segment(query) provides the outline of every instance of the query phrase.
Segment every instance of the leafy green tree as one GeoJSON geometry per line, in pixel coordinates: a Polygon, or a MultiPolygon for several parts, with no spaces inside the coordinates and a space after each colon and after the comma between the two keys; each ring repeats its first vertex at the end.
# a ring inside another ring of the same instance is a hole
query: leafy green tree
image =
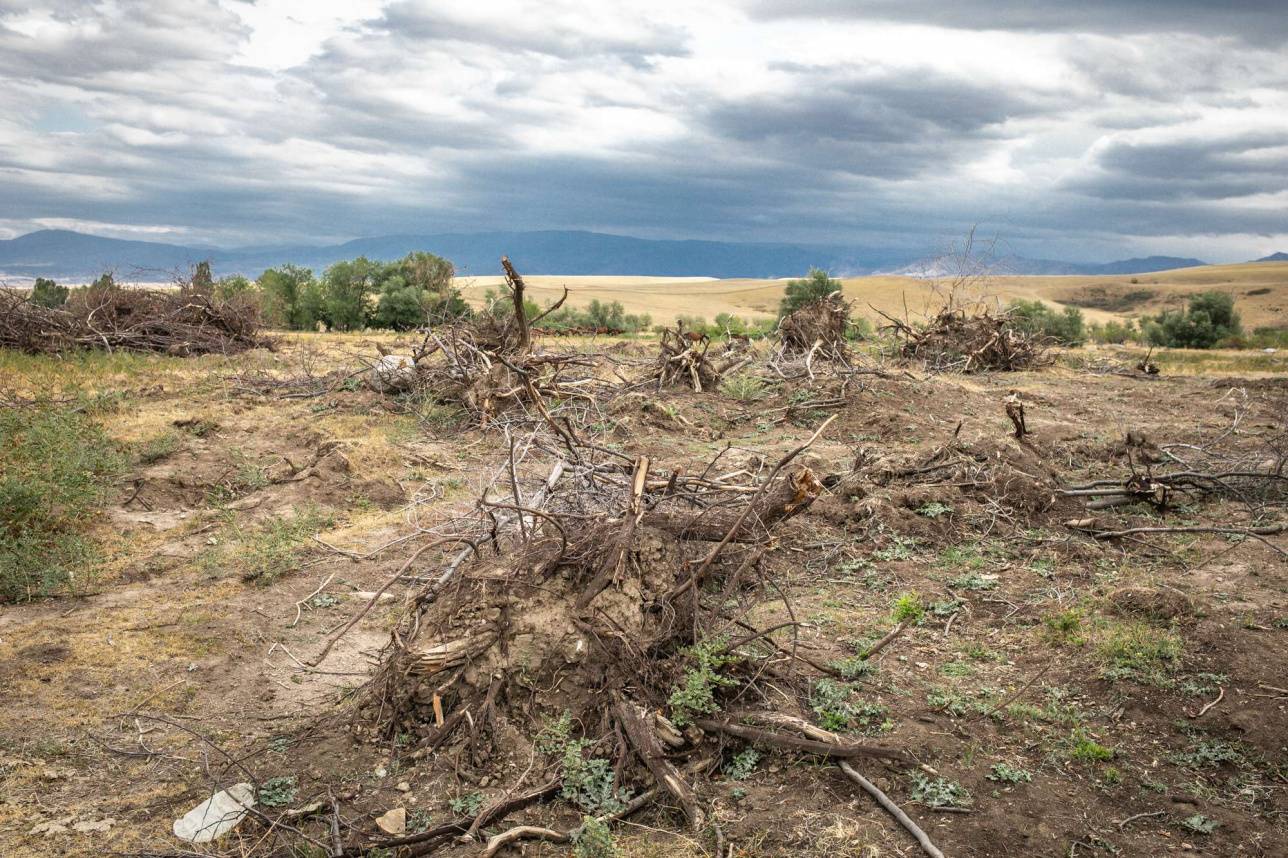
{"type": "Polygon", "coordinates": [[[276,268],[269,268],[260,275],[258,283],[262,296],[262,308],[265,320],[269,325],[297,330],[313,329],[322,314],[322,301],[312,270],[291,264],[287,264],[276,268]]]}
{"type": "Polygon", "coordinates": [[[779,307],[779,319],[783,318],[798,309],[830,294],[841,291],[842,285],[840,281],[830,278],[826,271],[813,267],[804,279],[791,280],[786,284],[785,293],[779,307]]]}
{"type": "Polygon", "coordinates": [[[1165,310],[1147,325],[1146,332],[1151,344],[1168,347],[1204,349],[1212,348],[1222,340],[1242,333],[1241,319],[1234,308],[1234,297],[1227,293],[1212,291],[1198,294],[1192,297],[1186,310],[1165,310]]]}
{"type": "Polygon", "coordinates": [[[43,278],[36,278],[30,298],[31,302],[42,307],[53,308],[61,307],[66,303],[69,292],[68,286],[61,286],[51,279],[43,278]]]}
{"type": "Polygon", "coordinates": [[[368,318],[368,300],[384,273],[382,264],[363,257],[334,263],[324,271],[321,281],[324,304],[324,319],[331,328],[344,331],[361,329],[366,325],[368,318]]]}
{"type": "Polygon", "coordinates": [[[221,278],[214,284],[213,293],[215,297],[225,301],[253,295],[257,292],[255,284],[243,275],[237,274],[221,278]]]}

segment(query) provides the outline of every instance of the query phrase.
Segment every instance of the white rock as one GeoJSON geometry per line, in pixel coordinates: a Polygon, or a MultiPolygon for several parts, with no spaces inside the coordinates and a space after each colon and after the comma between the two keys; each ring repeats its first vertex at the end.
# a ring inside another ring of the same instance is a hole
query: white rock
{"type": "Polygon", "coordinates": [[[411,388],[416,378],[416,368],[413,358],[408,355],[384,355],[376,362],[367,373],[366,382],[369,387],[377,392],[399,392],[411,388]]]}
{"type": "Polygon", "coordinates": [[[256,802],[254,785],[248,783],[240,783],[216,793],[174,822],[173,832],[179,839],[194,843],[204,843],[212,841],[237,826],[256,802]]]}

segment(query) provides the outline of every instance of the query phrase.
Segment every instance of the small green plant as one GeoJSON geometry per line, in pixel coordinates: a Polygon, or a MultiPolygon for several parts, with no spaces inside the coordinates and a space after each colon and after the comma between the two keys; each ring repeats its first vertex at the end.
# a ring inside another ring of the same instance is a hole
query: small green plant
{"type": "Polygon", "coordinates": [[[991,574],[983,574],[973,571],[951,579],[950,584],[955,588],[976,591],[990,590],[996,588],[999,576],[991,574]]]}
{"type": "Polygon", "coordinates": [[[168,431],[139,444],[136,450],[136,457],[139,464],[146,465],[154,463],[170,456],[178,449],[180,442],[180,436],[175,431],[168,431]]]}
{"type": "Polygon", "coordinates": [[[852,700],[854,688],[850,684],[822,678],[811,689],[810,707],[819,717],[820,726],[833,731],[872,730],[879,729],[885,720],[887,709],[879,704],[852,700]]]}
{"type": "Polygon", "coordinates": [[[469,817],[477,816],[482,806],[484,797],[480,791],[471,791],[450,799],[448,803],[450,809],[456,814],[469,817]]]}
{"type": "Polygon", "coordinates": [[[1205,835],[1210,835],[1220,826],[1219,822],[1203,815],[1197,813],[1182,820],[1181,825],[1184,828],[1192,832],[1205,835]]]}
{"type": "Polygon", "coordinates": [[[593,816],[586,816],[575,841],[574,848],[574,858],[619,858],[621,853],[607,824],[593,816]]]}
{"type": "Polygon", "coordinates": [[[760,753],[754,749],[748,748],[736,754],[723,770],[729,779],[737,781],[745,780],[754,770],[761,758],[760,753]]]}
{"type": "Polygon", "coordinates": [[[1184,643],[1176,632],[1159,629],[1144,623],[1132,622],[1112,626],[1099,645],[1100,654],[1107,664],[1104,674],[1107,679],[1126,679],[1138,682],[1166,687],[1173,683],[1168,674],[1179,668],[1184,643]]]}
{"type": "Polygon", "coordinates": [[[408,834],[418,834],[428,830],[432,824],[432,816],[429,811],[422,809],[415,809],[408,811],[406,821],[406,830],[408,834]]]}
{"type": "MultiPolygon", "coordinates": [[[[844,679],[851,680],[866,676],[876,672],[877,668],[876,664],[859,656],[849,656],[844,658],[831,661],[828,666],[839,672],[844,679]]],[[[866,641],[864,646],[871,646],[866,641]]]]}
{"type": "Polygon", "coordinates": [[[720,384],[720,391],[729,397],[739,401],[748,402],[759,400],[765,396],[766,386],[763,380],[754,376],[740,374],[723,379],[720,384]]]}
{"type": "Polygon", "coordinates": [[[561,754],[570,741],[572,727],[570,710],[565,709],[557,719],[547,719],[544,723],[536,738],[536,746],[538,751],[544,754],[561,754]]]}
{"type": "Polygon", "coordinates": [[[283,776],[270,779],[261,784],[257,793],[259,803],[269,807],[283,807],[294,801],[298,790],[298,782],[296,776],[283,776]]]}
{"type": "Polygon", "coordinates": [[[1045,636],[1050,643],[1059,646],[1080,646],[1085,643],[1085,638],[1082,634],[1082,612],[1076,609],[1070,609],[1047,617],[1043,620],[1045,636]]]}
{"type": "Polygon", "coordinates": [[[615,813],[621,809],[629,798],[628,791],[613,788],[614,774],[610,760],[585,757],[583,751],[591,743],[587,740],[570,741],[565,748],[562,763],[562,785],[561,796],[587,813],[598,815],[615,813]]]}
{"type": "Polygon", "coordinates": [[[1244,755],[1235,745],[1218,740],[1202,740],[1188,751],[1174,754],[1170,757],[1172,762],[1185,767],[1194,769],[1218,767],[1225,764],[1241,765],[1245,760],[1244,755]]]}
{"type": "Polygon", "coordinates": [[[931,708],[945,713],[953,717],[962,717],[970,711],[970,704],[965,698],[954,692],[946,690],[935,690],[927,693],[927,703],[931,708]]]}
{"type": "Polygon", "coordinates": [[[955,509],[950,505],[935,501],[931,501],[924,504],[915,510],[920,515],[932,519],[936,519],[952,513],[955,509]]]}
{"type": "Polygon", "coordinates": [[[243,537],[238,548],[238,560],[243,570],[243,578],[262,584],[269,584],[292,568],[301,549],[313,534],[330,526],[333,522],[333,516],[316,508],[295,511],[292,517],[269,520],[259,529],[243,537]]]}
{"type": "Polygon", "coordinates": [[[1004,762],[993,764],[986,778],[992,781],[1010,784],[1028,783],[1032,781],[1032,773],[1022,768],[1014,767],[1004,762]]]}
{"type": "Polygon", "coordinates": [[[898,561],[911,559],[914,555],[914,549],[917,543],[916,538],[894,536],[890,545],[874,552],[873,556],[877,559],[883,561],[898,561]]]}
{"type": "Polygon", "coordinates": [[[1111,748],[1101,745],[1079,730],[1074,733],[1070,741],[1070,749],[1068,755],[1071,760],[1082,762],[1101,762],[1110,760],[1115,757],[1115,751],[1111,748]]]}
{"type": "Polygon", "coordinates": [[[906,592],[897,597],[892,606],[892,618],[895,622],[916,625],[923,617],[926,610],[919,594],[915,592],[906,592]]]}
{"type": "Polygon", "coordinates": [[[911,774],[912,786],[911,796],[913,800],[932,808],[945,807],[965,807],[971,803],[970,793],[958,783],[944,778],[931,779],[920,771],[911,774]]]}
{"type": "Polygon", "coordinates": [[[673,691],[668,701],[674,723],[681,727],[691,723],[693,718],[718,711],[720,707],[715,698],[716,689],[737,686],[737,681],[723,675],[720,670],[737,659],[724,651],[727,641],[724,637],[704,641],[687,648],[682,652],[693,665],[685,673],[683,683],[673,691]]]}
{"type": "Polygon", "coordinates": [[[1106,768],[1102,773],[1101,779],[1103,783],[1109,786],[1116,786],[1122,783],[1123,776],[1120,770],[1111,766],[1106,768]]]}

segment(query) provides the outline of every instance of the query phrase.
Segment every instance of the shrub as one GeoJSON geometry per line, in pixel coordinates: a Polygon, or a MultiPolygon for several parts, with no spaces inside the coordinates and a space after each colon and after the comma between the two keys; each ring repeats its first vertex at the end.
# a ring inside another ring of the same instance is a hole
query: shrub
{"type": "Polygon", "coordinates": [[[94,550],[83,538],[83,529],[99,507],[114,477],[124,468],[125,458],[95,422],[81,412],[47,405],[0,410],[0,601],[19,601],[41,596],[75,579],[96,557],[94,550]]]}
{"type": "Polygon", "coordinates": [[[765,381],[755,376],[740,374],[723,379],[720,384],[721,392],[733,399],[744,402],[751,402],[763,398],[765,394],[765,381]]]}
{"type": "Polygon", "coordinates": [[[1214,347],[1221,340],[1238,335],[1243,331],[1239,316],[1234,308],[1234,297],[1226,293],[1210,291],[1193,296],[1185,310],[1168,310],[1163,312],[1146,325],[1148,340],[1155,345],[1164,347],[1206,349],[1214,347]]]}
{"type": "Polygon", "coordinates": [[[841,291],[842,285],[839,280],[832,279],[825,270],[812,268],[805,279],[791,280],[786,284],[784,297],[781,301],[778,315],[780,319],[802,307],[835,292],[841,291]]]}
{"type": "Polygon", "coordinates": [[[34,283],[30,299],[35,304],[42,307],[51,308],[60,307],[66,303],[69,292],[67,287],[58,285],[55,281],[45,278],[37,278],[34,283]]]}
{"type": "Polygon", "coordinates": [[[1012,319],[1018,327],[1029,332],[1046,336],[1063,345],[1077,345],[1085,341],[1084,321],[1082,311],[1075,307],[1066,307],[1058,313],[1039,300],[1029,301],[1018,299],[1011,302],[1008,307],[1012,319]]]}
{"type": "Polygon", "coordinates": [[[686,726],[696,717],[718,711],[720,707],[714,696],[717,688],[736,686],[737,681],[723,675],[720,669],[734,661],[735,657],[723,651],[726,643],[722,637],[701,642],[684,650],[683,654],[693,663],[685,673],[683,683],[673,691],[668,701],[672,714],[672,719],[677,726],[686,726]]]}
{"type": "Polygon", "coordinates": [[[1129,319],[1124,322],[1111,320],[1103,324],[1093,324],[1088,327],[1088,335],[1091,340],[1098,343],[1115,344],[1120,344],[1128,342],[1139,342],[1143,335],[1142,331],[1138,328],[1133,320],[1129,319]]]}

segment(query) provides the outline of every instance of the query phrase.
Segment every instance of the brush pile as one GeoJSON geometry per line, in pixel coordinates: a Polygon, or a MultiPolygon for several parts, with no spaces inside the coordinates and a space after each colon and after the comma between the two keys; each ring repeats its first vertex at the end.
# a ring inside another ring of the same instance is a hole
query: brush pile
{"type": "Polygon", "coordinates": [[[707,355],[712,342],[706,334],[685,330],[678,325],[674,328],[662,328],[659,341],[659,352],[652,376],[658,389],[674,386],[689,387],[695,392],[711,391],[718,387],[722,378],[751,362],[752,356],[739,348],[728,348],[719,357],[707,355]]]}
{"type": "Polygon", "coordinates": [[[961,309],[945,308],[923,326],[914,326],[887,316],[892,323],[888,328],[904,341],[900,349],[903,357],[924,362],[929,369],[937,371],[956,371],[967,373],[981,371],[1017,371],[1050,364],[1049,348],[1054,343],[1049,337],[1027,331],[1017,324],[1008,313],[991,314],[986,308],[971,313],[961,309]]]}
{"type": "Polygon", "coordinates": [[[252,304],[216,299],[206,291],[183,286],[177,292],[109,286],[74,291],[65,306],[51,309],[35,304],[19,293],[0,290],[0,347],[32,353],[56,353],[82,349],[122,350],[184,356],[211,353],[232,354],[255,348],[272,346],[272,341],[263,335],[258,311],[252,304]]]}
{"type": "MultiPolygon", "coordinates": [[[[543,353],[532,348],[533,325],[562,305],[568,294],[534,319],[528,320],[524,306],[524,280],[506,257],[502,257],[513,313],[480,313],[468,320],[426,331],[423,343],[406,359],[400,358],[397,380],[409,378],[408,384],[440,401],[462,404],[484,427],[512,408],[535,410],[537,417],[556,427],[546,402],[579,401],[594,409],[599,401],[596,394],[607,398],[610,392],[596,376],[597,360],[592,355],[543,353]]],[[[380,385],[396,393],[402,384],[390,385],[387,378],[377,378],[380,385]]]]}
{"type": "MultiPolygon", "coordinates": [[[[362,715],[373,737],[410,736],[406,752],[435,771],[508,782],[523,772],[500,803],[416,837],[373,844],[384,848],[416,844],[418,855],[530,805],[560,796],[581,813],[600,820],[618,818],[658,799],[679,807],[693,832],[705,826],[705,811],[693,784],[717,763],[724,748],[743,743],[840,759],[868,756],[908,761],[901,750],[837,737],[821,740],[806,718],[811,680],[831,671],[794,652],[791,623],[768,624],[761,613],[771,581],[762,565],[774,527],[808,508],[823,490],[811,469],[790,464],[812,439],[780,460],[762,480],[740,484],[653,468],[650,462],[587,445],[569,444],[550,469],[530,467],[512,454],[509,466],[480,500],[477,520],[418,548],[397,575],[424,582],[394,631],[362,715]],[[784,688],[800,698],[783,713],[784,688]]],[[[487,854],[513,840],[532,837],[564,842],[579,832],[522,824],[490,839],[487,854]]]]}
{"type": "Polygon", "coordinates": [[[778,331],[781,352],[786,355],[796,355],[817,353],[823,357],[843,360],[847,352],[846,335],[850,322],[851,307],[838,292],[834,292],[799,308],[782,319],[779,324],[778,331]]]}

